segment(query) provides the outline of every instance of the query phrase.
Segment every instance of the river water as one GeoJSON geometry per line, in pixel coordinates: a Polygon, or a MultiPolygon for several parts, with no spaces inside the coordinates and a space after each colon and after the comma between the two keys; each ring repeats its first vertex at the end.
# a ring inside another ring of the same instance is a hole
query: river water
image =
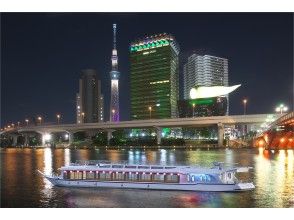
{"type": "Polygon", "coordinates": [[[253,149],[185,150],[162,149],[154,150],[131,150],[71,149],[53,149],[49,148],[39,149],[24,149],[9,148],[1,150],[1,207],[294,207],[294,150],[269,151],[261,149],[253,149]],[[130,163],[158,163],[172,165],[197,165],[210,166],[213,161],[220,161],[228,163],[236,163],[243,166],[251,166],[255,168],[249,173],[240,175],[240,179],[254,182],[256,189],[249,192],[226,193],[222,192],[198,192],[145,190],[127,189],[100,189],[55,187],[35,171],[39,169],[47,174],[58,172],[58,168],[77,160],[106,160],[117,161],[126,160],[130,163]]]}

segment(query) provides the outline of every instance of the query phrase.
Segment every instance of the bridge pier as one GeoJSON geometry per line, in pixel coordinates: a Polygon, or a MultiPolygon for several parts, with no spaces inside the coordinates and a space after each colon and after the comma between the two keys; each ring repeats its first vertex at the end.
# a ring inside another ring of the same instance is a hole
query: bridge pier
{"type": "Polygon", "coordinates": [[[218,147],[224,147],[223,143],[224,141],[224,127],[223,123],[218,123],[218,147]]]}
{"type": "Polygon", "coordinates": [[[41,135],[41,139],[42,143],[41,143],[43,147],[45,145],[47,140],[48,140],[48,135],[50,135],[50,133],[46,132],[39,131],[35,131],[41,135]]]}
{"type": "Polygon", "coordinates": [[[29,136],[26,134],[22,135],[24,136],[24,146],[29,146],[29,136]]]}
{"type": "Polygon", "coordinates": [[[72,132],[68,132],[68,143],[69,145],[73,143],[74,139],[74,133],[72,132]]]}
{"type": "Polygon", "coordinates": [[[112,138],[112,132],[116,130],[110,129],[108,130],[107,131],[107,145],[111,144],[110,143],[110,139],[112,138]]]}
{"type": "Polygon", "coordinates": [[[12,146],[17,146],[18,142],[18,135],[14,134],[11,135],[12,139],[12,146]]]}

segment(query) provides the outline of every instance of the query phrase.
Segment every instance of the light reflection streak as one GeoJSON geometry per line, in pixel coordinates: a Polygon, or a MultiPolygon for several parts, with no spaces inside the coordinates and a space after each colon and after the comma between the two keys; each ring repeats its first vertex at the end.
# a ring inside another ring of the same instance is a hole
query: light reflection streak
{"type": "Polygon", "coordinates": [[[270,181],[270,178],[269,180],[271,168],[270,160],[267,160],[264,156],[264,149],[262,148],[257,149],[259,150],[258,156],[255,158],[255,162],[256,166],[255,165],[256,183],[256,193],[254,194],[256,197],[257,203],[260,201],[262,201],[267,198],[265,198],[265,193],[262,192],[264,191],[268,191],[268,194],[271,190],[272,184],[268,185],[270,186],[268,188],[267,186],[270,181]]]}
{"type": "Polygon", "coordinates": [[[134,162],[134,157],[133,150],[129,150],[128,155],[128,163],[133,164],[134,162]]]}
{"type": "MultiPolygon", "coordinates": [[[[287,165],[288,163],[287,170],[287,175],[289,179],[293,179],[294,177],[293,178],[294,172],[294,150],[287,150],[287,165]]],[[[293,182],[293,187],[294,185],[294,180],[293,182]]],[[[293,189],[294,191],[294,186],[293,189]]]]}
{"type": "Polygon", "coordinates": [[[160,164],[166,164],[166,157],[167,159],[166,150],[165,149],[161,149],[160,152],[160,164]]]}
{"type": "Polygon", "coordinates": [[[234,162],[233,158],[233,154],[232,150],[228,149],[226,149],[225,152],[226,156],[225,154],[225,162],[228,164],[232,164],[234,162]]]}
{"type": "Polygon", "coordinates": [[[255,194],[257,205],[257,207],[285,207],[285,197],[290,194],[291,194],[294,187],[293,180],[293,171],[294,167],[293,154],[293,150],[279,150],[278,153],[273,155],[271,151],[264,150],[261,148],[259,148],[259,153],[255,159],[256,165],[255,169],[256,179],[256,187],[255,194]],[[262,203],[262,201],[267,201],[267,203],[262,203]]]}
{"type": "Polygon", "coordinates": [[[64,162],[65,164],[63,165],[68,166],[70,163],[70,155],[71,157],[70,152],[70,148],[69,150],[68,148],[64,150],[64,162]]]}
{"type": "MultiPolygon", "coordinates": [[[[45,148],[44,151],[44,171],[45,175],[52,175],[53,168],[52,167],[52,152],[51,148],[45,148]]],[[[42,190],[43,197],[46,198],[52,198],[53,193],[52,190],[53,185],[46,179],[44,177],[43,180],[44,184],[45,184],[43,189],[42,190]]],[[[44,203],[45,202],[49,201],[47,200],[49,199],[45,199],[44,203]]]]}
{"type": "Polygon", "coordinates": [[[51,148],[45,148],[44,151],[44,173],[47,175],[51,175],[52,173],[52,152],[51,148]]]}

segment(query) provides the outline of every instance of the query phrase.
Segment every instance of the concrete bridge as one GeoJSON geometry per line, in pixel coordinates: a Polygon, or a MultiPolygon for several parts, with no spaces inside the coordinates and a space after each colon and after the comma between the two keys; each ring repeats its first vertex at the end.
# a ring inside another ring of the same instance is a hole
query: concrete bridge
{"type": "MultiPolygon", "coordinates": [[[[155,128],[157,132],[157,144],[161,144],[161,132],[162,128],[169,127],[169,128],[176,127],[199,127],[218,126],[218,143],[220,147],[223,146],[224,134],[224,125],[249,124],[260,124],[264,123],[266,119],[269,114],[254,114],[252,115],[243,115],[221,116],[206,117],[188,118],[159,119],[126,121],[116,122],[92,123],[70,124],[42,125],[11,128],[1,132],[0,134],[7,133],[11,135],[18,133],[36,132],[42,134],[42,140],[44,145],[45,141],[45,135],[52,132],[68,132],[69,136],[69,143],[72,143],[73,139],[73,133],[80,131],[107,131],[107,137],[109,142],[112,136],[112,132],[117,129],[136,128],[155,128]]],[[[273,114],[276,118],[279,115],[273,114]]]]}

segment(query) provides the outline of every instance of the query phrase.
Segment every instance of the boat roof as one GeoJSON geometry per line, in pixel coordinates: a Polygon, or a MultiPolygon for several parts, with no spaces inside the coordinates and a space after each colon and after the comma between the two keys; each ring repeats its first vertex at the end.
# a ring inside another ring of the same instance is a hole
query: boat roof
{"type": "MultiPolygon", "coordinates": [[[[99,171],[126,172],[144,172],[151,173],[149,172],[156,173],[176,173],[187,174],[191,173],[198,174],[218,174],[226,172],[238,172],[238,168],[224,168],[221,166],[215,166],[211,168],[196,166],[180,166],[158,165],[140,164],[114,163],[103,163],[99,162],[95,163],[84,163],[73,163],[68,166],[64,166],[59,169],[65,171],[79,170],[80,171],[99,171]]],[[[247,172],[243,170],[242,172],[247,172]]]]}

